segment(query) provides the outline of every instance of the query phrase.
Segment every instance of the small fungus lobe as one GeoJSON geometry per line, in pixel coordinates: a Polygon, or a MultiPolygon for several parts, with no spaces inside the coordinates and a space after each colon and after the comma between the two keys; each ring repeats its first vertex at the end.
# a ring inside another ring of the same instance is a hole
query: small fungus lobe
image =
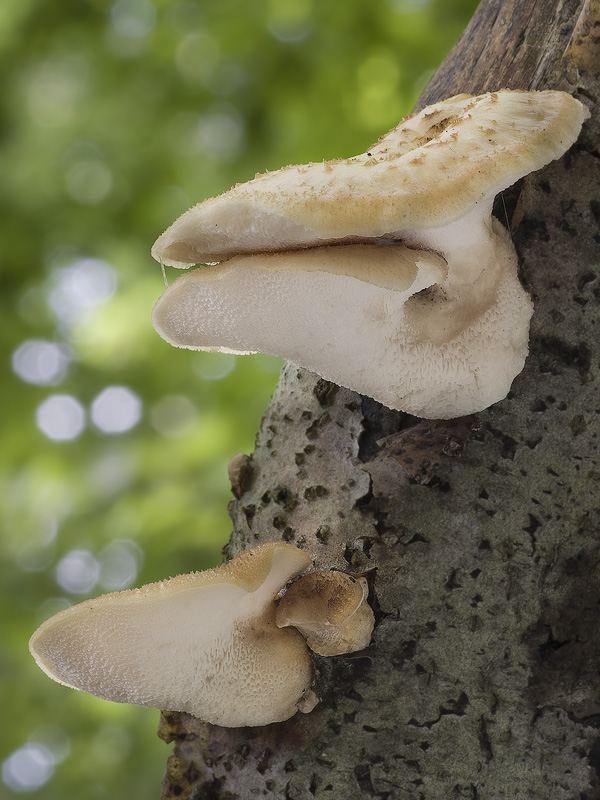
{"type": "MultiPolygon", "coordinates": [[[[303,550],[282,542],[271,542],[243,552],[220,567],[172,578],[135,589],[112,593],[66,608],[43,623],[31,637],[30,650],[41,669],[56,682],[108,700],[188,713],[211,723],[227,727],[256,726],[287,720],[299,710],[308,713],[319,701],[313,691],[314,663],[301,627],[307,623],[307,613],[302,611],[299,625],[288,619],[281,628],[276,600],[288,582],[311,567],[311,559],[303,550]]],[[[364,646],[364,631],[357,639],[357,646],[364,646]]]]}

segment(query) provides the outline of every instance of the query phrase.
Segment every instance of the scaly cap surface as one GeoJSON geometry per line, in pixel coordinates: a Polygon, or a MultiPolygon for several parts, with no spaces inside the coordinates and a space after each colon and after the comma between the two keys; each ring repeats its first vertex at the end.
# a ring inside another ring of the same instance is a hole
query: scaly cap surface
{"type": "Polygon", "coordinates": [[[258,176],[215,198],[208,199],[185,212],[156,242],[151,253],[161,263],[183,268],[200,263],[220,262],[240,253],[275,251],[320,245],[336,241],[399,235],[402,230],[440,227],[461,218],[481,199],[494,195],[563,154],[576,139],[589,110],[565,91],[533,92],[502,90],[475,97],[461,95],[436,103],[408,117],[364,153],[351,158],[288,167],[258,176]]]}

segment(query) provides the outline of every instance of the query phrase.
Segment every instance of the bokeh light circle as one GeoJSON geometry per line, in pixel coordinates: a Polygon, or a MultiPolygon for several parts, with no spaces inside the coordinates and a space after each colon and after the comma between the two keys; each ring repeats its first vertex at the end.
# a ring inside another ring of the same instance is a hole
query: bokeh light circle
{"type": "Polygon", "coordinates": [[[49,438],[55,441],[66,441],[75,439],[83,432],[86,423],[84,407],[72,395],[56,394],[46,399],[38,408],[36,414],[37,427],[49,438]]]}
{"type": "Polygon", "coordinates": [[[132,428],[139,422],[142,412],[142,405],[139,397],[126,387],[120,386],[111,386],[102,391],[94,400],[91,407],[91,417],[95,426],[105,433],[112,434],[124,433],[132,428]]]}

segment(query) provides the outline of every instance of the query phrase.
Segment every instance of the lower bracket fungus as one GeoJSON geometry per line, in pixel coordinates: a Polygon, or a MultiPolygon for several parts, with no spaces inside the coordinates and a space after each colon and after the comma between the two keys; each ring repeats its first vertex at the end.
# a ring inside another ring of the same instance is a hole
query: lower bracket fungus
{"type": "MultiPolygon", "coordinates": [[[[213,724],[229,727],[258,726],[286,720],[298,711],[311,712],[318,701],[312,689],[314,665],[301,625],[277,619],[277,598],[290,580],[302,574],[311,566],[311,558],[303,551],[286,543],[268,543],[244,552],[220,567],[177,577],[135,589],[112,593],[74,605],[45,621],[31,637],[30,651],[43,671],[59,683],[109,700],[174,711],[186,712],[213,724]]],[[[344,607],[337,611],[337,623],[346,620],[343,647],[336,652],[347,653],[347,641],[353,637],[351,618],[363,603],[364,591],[358,582],[360,601],[350,586],[341,591],[344,607]]],[[[363,648],[369,641],[372,628],[361,623],[356,649],[363,648]]],[[[308,620],[302,608],[303,625],[308,620]]],[[[293,594],[287,606],[294,605],[293,594]]]]}
{"type": "Polygon", "coordinates": [[[156,242],[151,253],[162,264],[183,268],[202,263],[206,264],[177,279],[163,294],[153,311],[153,324],[164,340],[183,348],[242,353],[259,351],[281,356],[336,383],[372,397],[387,406],[427,418],[450,418],[474,413],[505,397],[526,359],[532,303],[519,282],[517,256],[509,235],[491,213],[494,197],[522,177],[561,156],[574,143],[589,112],[585,106],[564,91],[531,92],[502,90],[475,97],[460,94],[410,115],[363,154],[352,158],[286,168],[263,175],[188,210],[156,242]]]}

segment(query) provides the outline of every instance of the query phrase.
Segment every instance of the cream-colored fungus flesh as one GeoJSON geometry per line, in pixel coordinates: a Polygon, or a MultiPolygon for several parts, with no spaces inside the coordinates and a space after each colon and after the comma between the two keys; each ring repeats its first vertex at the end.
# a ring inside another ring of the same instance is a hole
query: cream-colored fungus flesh
{"type": "Polygon", "coordinates": [[[226,726],[263,725],[287,719],[299,709],[314,705],[312,660],[303,637],[295,628],[279,629],[275,623],[275,597],[288,580],[304,571],[312,562],[305,552],[284,543],[269,543],[243,553],[224,566],[89,600],[64,610],[43,623],[31,638],[30,649],[40,667],[54,680],[105,699],[189,713],[207,721],[226,726]]]}

